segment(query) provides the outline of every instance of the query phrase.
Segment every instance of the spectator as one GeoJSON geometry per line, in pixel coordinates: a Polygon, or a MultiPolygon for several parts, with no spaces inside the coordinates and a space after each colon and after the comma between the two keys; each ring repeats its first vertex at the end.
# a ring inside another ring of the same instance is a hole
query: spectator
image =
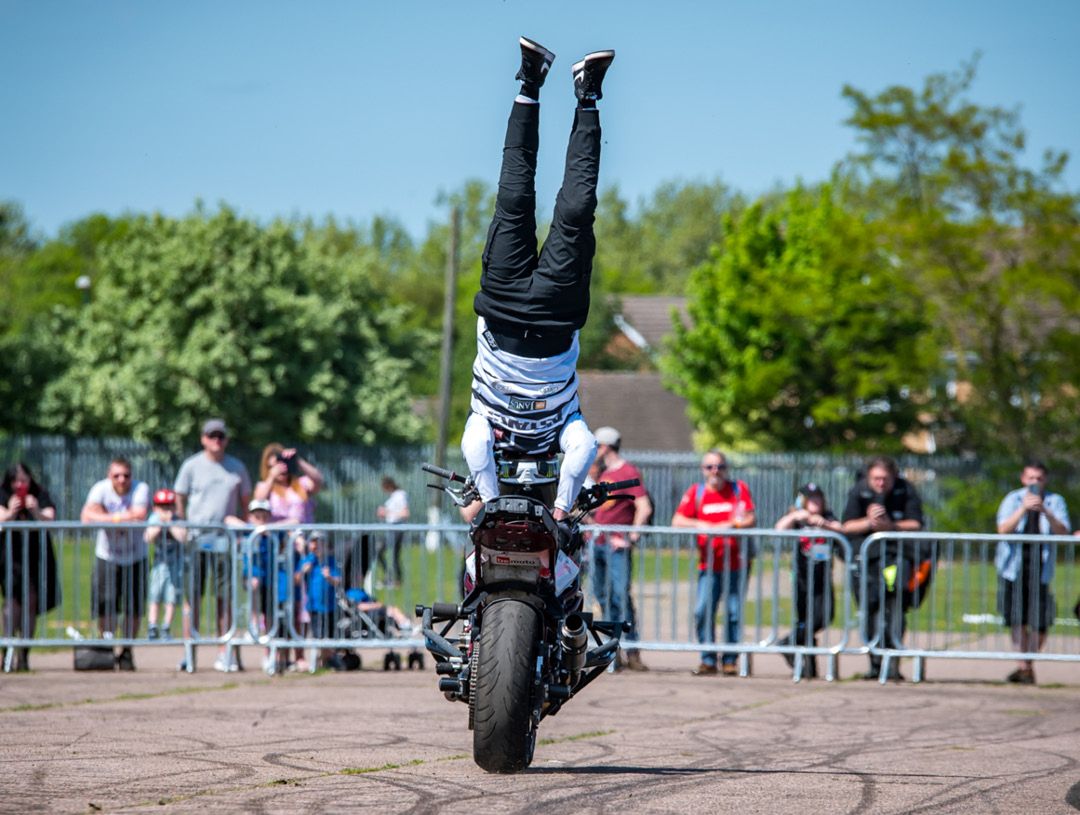
{"type": "MultiPolygon", "coordinates": [[[[742,543],[742,539],[730,536],[700,534],[697,539],[699,555],[699,571],[695,612],[695,622],[699,641],[704,644],[715,644],[715,618],[720,599],[725,596],[725,642],[736,643],[741,640],[742,599],[749,565],[749,553],[742,543]]],[[[750,488],[741,480],[732,481],[728,477],[728,464],[725,456],[717,450],[710,450],[702,458],[704,481],[690,486],[682,498],[672,519],[673,527],[708,529],[719,526],[737,529],[752,528],[756,522],[755,508],[750,488]]],[[[714,675],[718,672],[715,652],[704,651],[694,675],[714,675]]],[[[723,652],[722,669],[724,675],[737,675],[736,652],[723,652]]]]}
{"type": "MultiPolygon", "coordinates": [[[[842,517],[842,529],[857,554],[863,539],[874,533],[894,531],[905,532],[920,531],[924,525],[921,499],[913,486],[899,475],[896,461],[881,455],[868,463],[865,477],[850,490],[842,517]]],[[[872,546],[858,567],[865,570],[867,581],[867,597],[863,615],[868,644],[881,648],[900,649],[906,626],[906,614],[912,599],[904,587],[914,572],[919,547],[904,547],[897,541],[887,540],[881,545],[872,546]]],[[[881,656],[870,653],[870,669],[862,678],[870,680],[880,678],[881,656]]],[[[896,659],[890,661],[887,679],[903,680],[896,659]]],[[[859,591],[859,572],[852,572],[852,591],[858,603],[859,591]]]]}
{"type": "Polygon", "coordinates": [[[279,443],[271,443],[263,449],[260,466],[260,480],[255,486],[253,499],[269,501],[272,522],[290,524],[309,524],[314,521],[315,507],[314,497],[322,489],[323,477],[319,470],[299,455],[295,448],[285,448],[279,443]]]}
{"type": "MultiPolygon", "coordinates": [[[[1054,575],[1055,549],[1052,545],[1013,541],[998,543],[995,561],[999,579],[998,604],[1006,626],[1011,629],[1012,641],[1019,652],[1036,652],[1042,649],[1053,615],[1054,603],[1050,585],[1054,575]]],[[[1003,498],[997,513],[997,533],[1004,535],[1068,535],[1072,529],[1066,502],[1060,494],[1046,492],[1048,469],[1042,462],[1034,460],[1024,464],[1020,479],[1022,487],[1010,492],[1003,498]]],[[[1007,682],[1034,685],[1033,660],[1020,660],[1018,668],[1008,675],[1007,682]]]]}
{"type": "Polygon", "coordinates": [[[148,544],[155,543],[154,564],[150,577],[148,617],[148,639],[172,639],[171,628],[176,604],[183,595],[183,571],[185,556],[184,545],[187,539],[187,528],[173,525],[176,497],[173,490],[165,488],[155,491],[153,498],[153,509],[144,532],[144,541],[148,544]],[[158,610],[161,603],[165,605],[162,626],[158,627],[158,610]]]}
{"type": "MultiPolygon", "coordinates": [[[[310,636],[315,639],[328,639],[334,635],[334,611],[337,605],[336,598],[336,589],[341,581],[341,572],[331,551],[327,551],[326,539],[324,533],[315,531],[308,538],[308,554],[301,560],[297,580],[301,580],[305,583],[307,597],[306,606],[310,616],[310,636]]],[[[321,667],[333,667],[330,663],[333,650],[323,649],[320,661],[321,667]]]]}
{"type": "MultiPolygon", "coordinates": [[[[190,639],[200,626],[200,615],[207,574],[213,574],[218,634],[222,636],[231,628],[231,606],[232,552],[229,546],[230,536],[219,527],[227,522],[237,522],[240,512],[248,503],[252,489],[248,470],[239,460],[227,454],[228,434],[224,421],[210,418],[203,426],[201,437],[202,452],[194,454],[182,463],[175,484],[177,518],[214,527],[202,530],[193,535],[193,551],[191,565],[186,574],[189,584],[184,603],[184,637],[190,639]]],[[[233,660],[231,651],[223,645],[214,664],[215,670],[232,671],[241,669],[239,663],[233,660]]],[[[188,670],[187,662],[181,662],[179,670],[188,670]]]]}
{"type": "MultiPolygon", "coordinates": [[[[55,554],[49,532],[37,529],[10,531],[0,540],[0,589],[4,594],[4,636],[33,638],[36,632],[37,616],[59,606],[61,592],[55,554]],[[39,596],[39,589],[44,584],[45,596],[39,596]]],[[[6,471],[0,484],[0,522],[50,522],[56,519],[55,505],[46,489],[36,482],[27,464],[20,462],[6,471]]],[[[17,671],[29,671],[28,648],[18,648],[12,668],[17,671]]]]}
{"type": "MultiPolygon", "coordinates": [[[[406,523],[409,518],[408,496],[405,490],[400,488],[392,477],[384,476],[381,483],[382,489],[388,496],[385,502],[376,510],[379,519],[390,525],[406,523]]],[[[389,586],[395,587],[400,585],[403,578],[401,555],[404,533],[397,531],[389,531],[377,554],[378,562],[383,574],[387,575],[389,586]],[[391,549],[393,569],[387,572],[386,553],[387,548],[391,549]]]]}
{"type": "MultiPolygon", "coordinates": [[[[309,610],[307,581],[303,579],[300,570],[302,562],[309,553],[309,547],[306,534],[301,531],[292,536],[292,559],[293,603],[292,630],[300,639],[310,632],[311,615],[309,610]]],[[[286,668],[304,673],[309,667],[302,647],[295,647],[293,653],[293,661],[286,668]]],[[[289,580],[289,572],[284,569],[284,580],[289,580]]]]}
{"type": "MultiPolygon", "coordinates": [[[[287,580],[287,536],[284,530],[275,530],[268,527],[271,522],[270,501],[254,499],[248,504],[248,523],[254,526],[249,538],[247,570],[250,578],[251,615],[255,634],[260,637],[274,632],[280,637],[286,636],[288,632],[283,616],[279,622],[278,610],[283,609],[290,590],[291,581],[287,580]]],[[[270,650],[268,647],[262,668],[270,674],[278,668],[270,663],[270,650]]],[[[288,648],[282,652],[287,658],[288,648]]]]}
{"type": "MultiPolygon", "coordinates": [[[[96,562],[92,583],[92,591],[102,636],[118,635],[126,638],[134,638],[138,633],[145,604],[148,547],[141,533],[130,529],[102,529],[98,532],[95,552],[96,562]],[[119,614],[124,616],[123,628],[119,627],[119,614]]],[[[149,488],[143,481],[133,481],[130,462],[126,458],[116,457],[110,462],[107,478],[95,483],[90,490],[80,515],[81,523],[101,526],[115,524],[143,522],[146,518],[150,501],[149,488]]],[[[117,658],[117,666],[122,670],[135,670],[131,646],[124,646],[117,658]]]]}
{"type": "MultiPolygon", "coordinates": [[[[795,555],[796,591],[795,603],[796,625],[792,633],[778,641],[778,645],[797,645],[817,647],[816,634],[832,621],[835,613],[835,600],[831,577],[831,560],[834,547],[829,538],[807,536],[799,538],[799,545],[795,555]]],[[[821,529],[840,532],[843,527],[827,507],[824,493],[819,486],[811,482],[800,488],[795,506],[776,522],[775,528],[780,530],[821,529]]],[[[817,676],[816,657],[811,656],[803,662],[803,677],[810,678],[817,676]]],[[[784,659],[794,668],[794,656],[785,652],[784,659]]]]}
{"type": "MultiPolygon", "coordinates": [[[[638,641],[635,609],[631,593],[633,545],[640,541],[640,532],[599,533],[592,541],[591,562],[593,590],[607,620],[628,622],[631,627],[622,638],[628,645],[638,641]]],[[[596,461],[599,465],[598,482],[611,482],[638,479],[642,484],[618,493],[633,495],[634,501],[612,500],[593,511],[591,522],[600,525],[644,525],[652,514],[652,507],[640,471],[620,456],[621,435],[614,427],[601,427],[594,434],[598,444],[596,461]]],[[[647,670],[636,648],[627,647],[624,658],[620,652],[615,663],[615,670],[625,667],[635,671],[647,670]]]]}

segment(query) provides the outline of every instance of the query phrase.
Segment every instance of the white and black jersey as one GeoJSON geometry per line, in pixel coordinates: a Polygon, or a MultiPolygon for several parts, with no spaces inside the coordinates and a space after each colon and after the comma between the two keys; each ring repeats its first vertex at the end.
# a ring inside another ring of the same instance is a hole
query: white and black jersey
{"type": "Polygon", "coordinates": [[[556,446],[559,432],[567,420],[580,410],[576,367],[580,351],[578,332],[574,331],[571,343],[566,351],[549,357],[535,358],[511,354],[499,348],[483,317],[479,317],[477,327],[477,352],[473,368],[471,409],[488,420],[491,425],[509,433],[511,444],[528,454],[542,454],[556,446]]]}

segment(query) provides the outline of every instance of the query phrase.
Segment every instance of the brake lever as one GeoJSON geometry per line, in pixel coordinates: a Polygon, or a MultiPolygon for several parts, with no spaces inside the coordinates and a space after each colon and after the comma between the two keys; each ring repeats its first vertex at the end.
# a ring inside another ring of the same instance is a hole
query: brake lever
{"type": "Polygon", "coordinates": [[[446,493],[459,508],[467,507],[475,501],[479,500],[479,496],[472,484],[470,479],[461,489],[455,489],[447,485],[435,484],[428,484],[429,487],[446,493]]]}

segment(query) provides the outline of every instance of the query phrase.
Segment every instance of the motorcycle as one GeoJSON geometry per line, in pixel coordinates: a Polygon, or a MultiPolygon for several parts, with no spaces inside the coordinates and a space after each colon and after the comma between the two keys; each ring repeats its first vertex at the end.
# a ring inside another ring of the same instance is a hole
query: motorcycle
{"type": "MultiPolygon", "coordinates": [[[[634,500],[629,494],[611,494],[638,485],[638,480],[599,484],[582,490],[569,517],[556,523],[551,512],[558,476],[558,459],[497,457],[500,495],[486,502],[472,522],[469,535],[473,550],[466,556],[463,602],[417,605],[427,650],[435,657],[440,689],[447,699],[468,705],[468,726],[473,732],[473,756],[477,765],[491,773],[515,773],[532,763],[540,721],[559,712],[566,703],[607,669],[617,655],[621,633],[630,627],[621,621],[599,621],[583,608],[579,560],[583,539],[578,527],[588,512],[610,500],[634,500]]],[[[470,478],[425,463],[421,468],[449,482],[428,485],[447,494],[461,508],[481,499],[470,478]]]]}

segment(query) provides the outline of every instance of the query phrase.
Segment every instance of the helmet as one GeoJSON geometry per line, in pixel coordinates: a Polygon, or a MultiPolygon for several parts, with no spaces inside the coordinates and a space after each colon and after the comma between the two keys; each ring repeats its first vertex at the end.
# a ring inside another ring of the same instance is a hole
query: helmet
{"type": "Polygon", "coordinates": [[[171,505],[175,504],[176,496],[173,490],[167,488],[163,488],[156,491],[153,496],[153,505],[171,505]]]}

